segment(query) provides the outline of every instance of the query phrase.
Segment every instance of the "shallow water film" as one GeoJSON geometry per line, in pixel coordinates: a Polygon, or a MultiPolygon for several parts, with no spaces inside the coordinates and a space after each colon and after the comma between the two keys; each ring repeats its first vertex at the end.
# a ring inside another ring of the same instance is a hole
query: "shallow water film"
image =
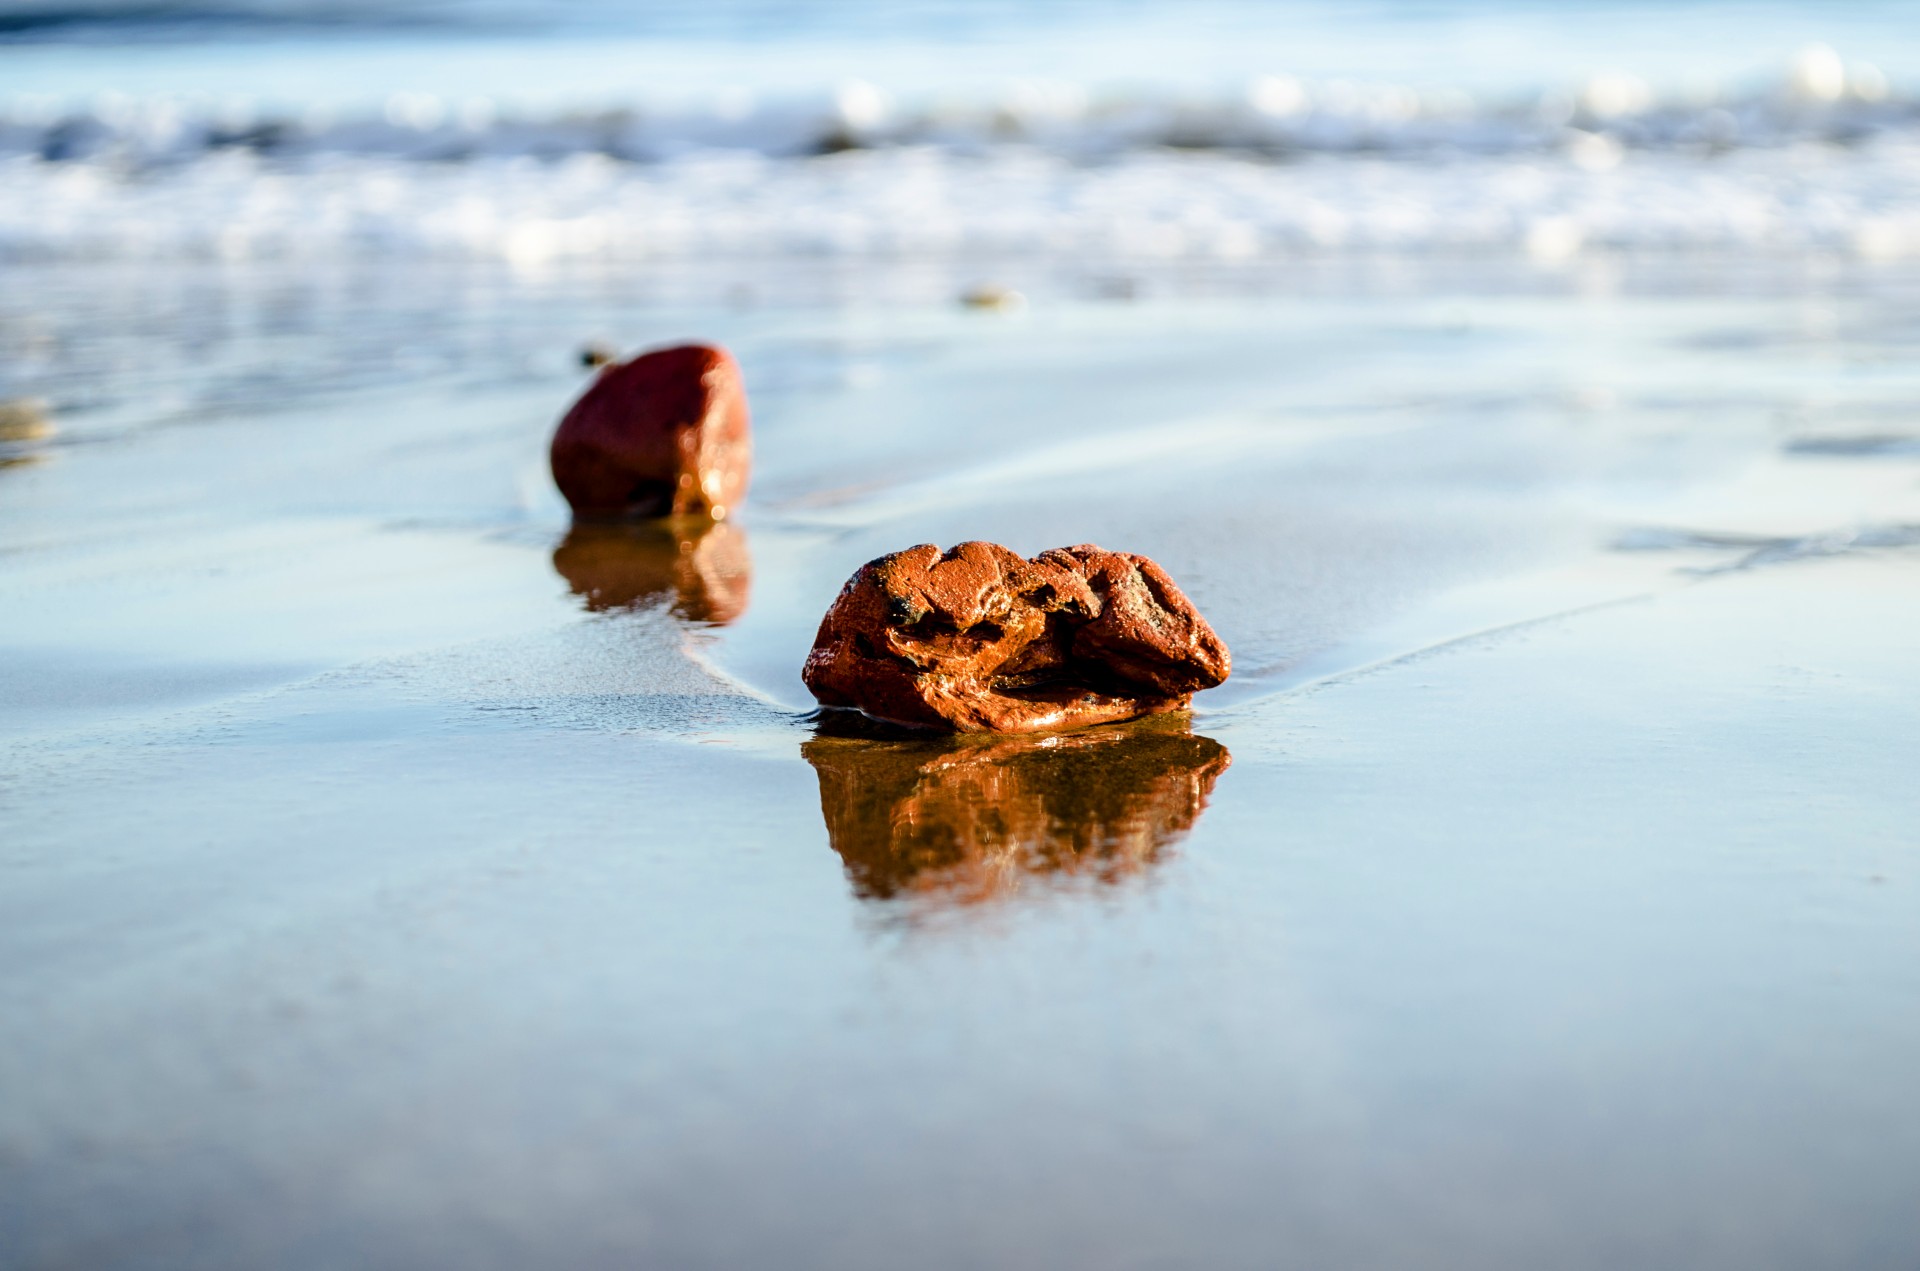
{"type": "Polygon", "coordinates": [[[1160,278],[1146,302],[1038,285],[1021,313],[958,307],[950,275],[721,307],[592,275],[531,281],[451,269],[325,283],[249,270],[16,271],[5,321],[59,332],[34,384],[55,424],[0,475],[0,747],[0,1236],[10,1265],[1165,1266],[1903,1265],[1920,1240],[1911,1184],[1920,1176],[1920,909],[1912,867],[1919,539],[1920,278],[1839,264],[1817,269],[1293,272],[1248,296],[1238,280],[1160,278]],[[1052,737],[914,739],[810,714],[798,663],[851,568],[899,544],[970,535],[1034,550],[1080,538],[1161,559],[1235,650],[1235,676],[1184,714],[1052,737]],[[758,470],[750,504],[722,526],[573,527],[543,470],[547,431],[583,380],[583,335],[642,343],[698,333],[737,350],[755,396],[758,470]],[[110,310],[168,314],[163,332],[135,332],[110,310]]]}
{"type": "Polygon", "coordinates": [[[1920,1265],[1920,750],[1920,27],[1909,4],[1317,3],[678,4],[26,5],[0,0],[0,1268],[1371,1268],[1889,1269],[1920,1265]],[[934,737],[815,707],[800,672],[826,611],[861,564],[912,546],[974,540],[1022,555],[1084,542],[1157,560],[1232,651],[1233,675],[1182,710],[1073,732],[934,737]],[[733,352],[753,410],[752,489],[726,517],[576,525],[550,474],[548,440],[602,358],[695,340],[733,352]]]}

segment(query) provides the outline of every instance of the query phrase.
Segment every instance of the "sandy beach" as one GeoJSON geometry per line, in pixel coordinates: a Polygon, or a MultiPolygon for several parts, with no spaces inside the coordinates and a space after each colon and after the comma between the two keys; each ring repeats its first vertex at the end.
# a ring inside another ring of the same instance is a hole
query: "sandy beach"
{"type": "Polygon", "coordinates": [[[1390,262],[1139,274],[1123,296],[1096,270],[792,271],[746,292],[735,275],[428,268],[333,276],[219,264],[141,271],[14,267],[3,317],[16,351],[40,332],[57,435],[10,450],[0,490],[0,1259],[9,1266],[419,1267],[1903,1266],[1919,1243],[1920,878],[1913,872],[1920,610],[1920,274],[1891,264],[1659,258],[1450,268],[1390,262]],[[798,672],[820,614],[859,563],[908,544],[975,538],[1030,551],[1088,540],[1161,560],[1234,649],[1235,675],[1187,715],[1054,738],[899,742],[817,726],[798,672]],[[740,359],[754,402],[758,467],[750,504],[719,530],[576,534],[543,466],[552,423],[586,382],[575,354],[591,338],[631,349],[693,337],[724,342],[740,359]],[[1019,311],[966,309],[953,297],[984,280],[1024,290],[1019,311]]]}

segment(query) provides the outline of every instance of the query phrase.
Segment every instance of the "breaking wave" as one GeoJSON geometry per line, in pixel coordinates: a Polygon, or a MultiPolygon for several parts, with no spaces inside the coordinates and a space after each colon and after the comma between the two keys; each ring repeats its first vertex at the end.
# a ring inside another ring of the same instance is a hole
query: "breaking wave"
{"type": "Polygon", "coordinates": [[[1873,70],[1814,47],[1781,80],[1736,94],[1660,95],[1632,76],[1597,76],[1576,91],[1483,101],[1459,91],[1262,77],[1228,94],[1103,94],[1065,84],[1023,84],[998,95],[905,104],[863,81],[767,101],[736,89],[675,103],[529,111],[482,99],[398,93],[369,108],[279,109],[183,98],[106,97],[80,109],[18,99],[0,110],[0,256],[24,258],[147,254],[240,257],[351,253],[497,257],[523,263],[565,258],[791,254],[854,256],[1044,253],[1227,259],[1332,251],[1506,251],[1553,258],[1599,250],[1839,251],[1873,257],[1920,255],[1920,103],[1873,70]]]}

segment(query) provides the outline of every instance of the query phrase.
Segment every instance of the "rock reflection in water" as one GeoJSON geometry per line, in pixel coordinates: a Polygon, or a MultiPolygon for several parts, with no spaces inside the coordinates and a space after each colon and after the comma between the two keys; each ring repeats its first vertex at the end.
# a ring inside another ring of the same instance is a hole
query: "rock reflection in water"
{"type": "Polygon", "coordinates": [[[1183,715],[1056,735],[997,738],[877,739],[820,734],[801,747],[819,777],[823,812],[833,849],[841,856],[856,896],[875,900],[914,896],[962,905],[1001,897],[1018,890],[1029,876],[1069,876],[1110,884],[1145,870],[1195,825],[1231,755],[1222,744],[1189,732],[1183,715]]]}
{"type": "Polygon", "coordinates": [[[688,620],[723,625],[736,620],[747,608],[751,583],[751,562],[745,535],[737,525],[698,518],[677,518],[672,520],[624,524],[576,524],[553,553],[553,565],[591,610],[600,611],[640,607],[667,600],[673,612],[688,620]]]}

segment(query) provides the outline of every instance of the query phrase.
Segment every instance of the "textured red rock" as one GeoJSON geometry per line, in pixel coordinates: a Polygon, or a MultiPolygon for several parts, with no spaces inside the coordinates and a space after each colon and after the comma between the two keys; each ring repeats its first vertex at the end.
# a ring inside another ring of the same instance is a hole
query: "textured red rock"
{"type": "Polygon", "coordinates": [[[1048,551],[1028,561],[998,544],[968,541],[944,553],[934,545],[919,545],[866,564],[849,580],[823,620],[802,673],[807,686],[824,706],[857,708],[873,718],[910,726],[959,731],[1030,732],[1120,721],[1185,707],[1194,691],[1220,684],[1231,671],[1226,646],[1161,568],[1145,557],[1084,545],[1048,551]]]}
{"type": "Polygon", "coordinates": [[[750,423],[745,389],[737,364],[725,350],[713,346],[690,345],[654,351],[604,368],[562,420],[551,443],[550,459],[555,482],[580,519],[620,519],[703,513],[722,520],[745,496],[751,463],[750,423]]]}

